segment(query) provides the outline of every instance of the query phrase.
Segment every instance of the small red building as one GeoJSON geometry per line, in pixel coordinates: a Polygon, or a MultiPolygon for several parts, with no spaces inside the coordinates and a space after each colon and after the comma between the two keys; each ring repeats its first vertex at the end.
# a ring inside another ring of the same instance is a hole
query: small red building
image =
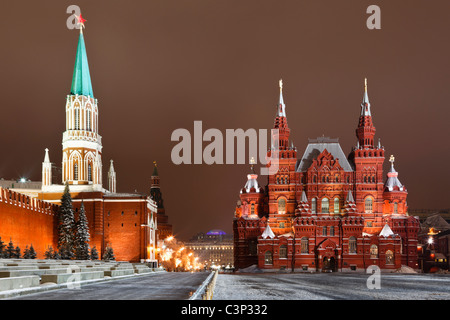
{"type": "Polygon", "coordinates": [[[418,268],[417,245],[417,235],[419,228],[418,217],[409,216],[407,210],[407,191],[398,178],[398,174],[394,167],[394,156],[390,157],[391,167],[384,182],[383,165],[386,153],[379,140],[377,146],[374,142],[375,133],[366,83],[356,132],[357,142],[348,156],[344,154],[338,140],[325,137],[311,139],[302,157],[298,160],[297,149],[289,139],[290,134],[280,80],[280,96],[274,128],[279,130],[278,150],[273,147],[268,152],[269,168],[274,160],[278,162],[278,169],[276,173],[269,175],[265,188],[259,186],[258,176],[253,169],[241,191],[233,222],[235,266],[238,270],[254,264],[266,271],[290,270],[295,271],[338,271],[364,269],[373,264],[383,269],[396,269],[404,265],[414,268],[418,268]]]}

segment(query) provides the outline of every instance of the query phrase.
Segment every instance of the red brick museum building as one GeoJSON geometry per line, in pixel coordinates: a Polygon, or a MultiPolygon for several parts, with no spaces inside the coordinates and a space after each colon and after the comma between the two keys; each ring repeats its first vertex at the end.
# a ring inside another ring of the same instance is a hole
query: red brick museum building
{"type": "Polygon", "coordinates": [[[279,129],[278,151],[273,146],[268,152],[268,158],[278,162],[278,171],[268,176],[266,187],[259,185],[258,176],[253,170],[248,174],[245,186],[241,189],[233,223],[235,267],[241,269],[254,265],[265,271],[340,271],[364,269],[371,265],[376,265],[382,270],[399,268],[403,265],[418,268],[417,239],[419,219],[408,214],[406,187],[401,184],[394,166],[394,157],[390,156],[390,167],[384,180],[383,164],[385,160],[385,151],[379,140],[375,143],[375,132],[366,83],[356,131],[357,142],[348,156],[344,155],[338,140],[325,137],[310,140],[302,156],[298,158],[297,149],[289,139],[290,133],[280,80],[280,97],[273,129],[279,129]]]}

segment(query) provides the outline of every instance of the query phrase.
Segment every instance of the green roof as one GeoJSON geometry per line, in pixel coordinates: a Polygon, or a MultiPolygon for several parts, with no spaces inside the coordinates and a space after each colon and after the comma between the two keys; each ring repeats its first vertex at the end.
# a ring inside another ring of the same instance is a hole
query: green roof
{"type": "Polygon", "coordinates": [[[75,94],[88,96],[93,97],[93,93],[87,57],[84,39],[83,33],[80,32],[76,56],[74,69],[71,89],[70,94],[75,95],[75,94]]]}

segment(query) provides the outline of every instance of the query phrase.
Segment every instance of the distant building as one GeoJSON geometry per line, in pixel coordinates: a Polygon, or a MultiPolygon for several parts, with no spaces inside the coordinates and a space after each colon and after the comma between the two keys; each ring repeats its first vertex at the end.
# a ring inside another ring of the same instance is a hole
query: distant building
{"type": "Polygon", "coordinates": [[[227,234],[221,230],[215,229],[205,233],[199,233],[195,236],[185,243],[186,247],[194,252],[195,256],[199,258],[198,262],[202,264],[207,268],[214,266],[220,266],[223,268],[234,266],[233,241],[233,236],[227,234]]]}
{"type": "Polygon", "coordinates": [[[157,216],[156,214],[157,222],[157,233],[158,239],[163,240],[173,235],[173,230],[171,224],[169,224],[168,217],[165,212],[164,203],[160,186],[160,178],[158,173],[157,166],[156,162],[154,162],[154,169],[151,178],[150,198],[156,203],[157,207],[157,216]]]}
{"type": "Polygon", "coordinates": [[[419,261],[421,270],[425,272],[431,272],[436,271],[439,269],[449,269],[450,247],[450,224],[443,218],[441,214],[435,213],[430,215],[421,223],[421,227],[418,236],[419,243],[418,246],[419,261]]]}

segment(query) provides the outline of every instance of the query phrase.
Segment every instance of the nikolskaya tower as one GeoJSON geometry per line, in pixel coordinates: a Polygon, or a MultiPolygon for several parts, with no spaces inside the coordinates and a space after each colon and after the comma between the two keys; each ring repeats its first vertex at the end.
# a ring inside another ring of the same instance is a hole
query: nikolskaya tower
{"type": "MultiPolygon", "coordinates": [[[[67,95],[65,107],[66,129],[63,133],[62,144],[62,184],[68,183],[72,189],[79,191],[102,191],[102,144],[98,129],[99,125],[98,118],[99,113],[98,104],[98,100],[94,97],[89,69],[83,32],[83,24],[81,24],[77,48],[70,94],[67,95]]],[[[51,169],[48,150],[46,150],[43,166],[43,191],[52,191],[51,174],[51,169]]]]}

